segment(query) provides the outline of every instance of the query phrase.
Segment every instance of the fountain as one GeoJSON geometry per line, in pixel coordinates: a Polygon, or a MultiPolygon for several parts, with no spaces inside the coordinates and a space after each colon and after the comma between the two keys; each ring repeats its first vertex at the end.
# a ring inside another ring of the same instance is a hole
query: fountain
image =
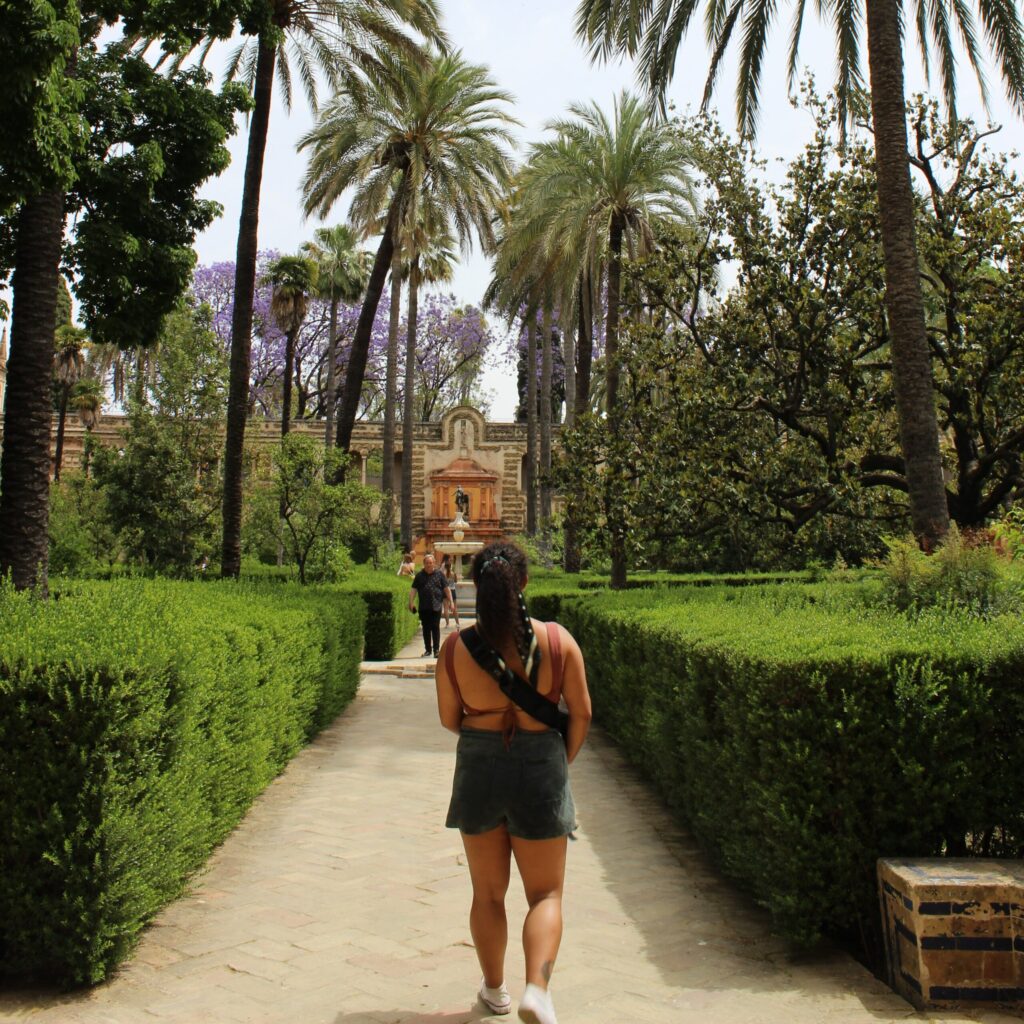
{"type": "Polygon", "coordinates": [[[469,503],[469,498],[459,485],[455,493],[455,502],[457,510],[455,517],[448,525],[452,533],[452,540],[435,541],[434,551],[451,555],[455,558],[455,571],[461,581],[466,577],[462,561],[463,555],[473,555],[483,547],[483,542],[478,540],[466,541],[465,537],[471,523],[465,518],[469,503]]]}

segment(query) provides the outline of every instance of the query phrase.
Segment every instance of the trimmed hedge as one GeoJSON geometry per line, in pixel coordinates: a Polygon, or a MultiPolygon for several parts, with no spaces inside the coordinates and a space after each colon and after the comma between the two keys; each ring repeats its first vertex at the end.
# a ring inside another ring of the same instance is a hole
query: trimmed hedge
{"type": "Polygon", "coordinates": [[[101,981],[128,955],[147,920],[183,890],[187,880],[306,740],[340,711],[356,692],[365,618],[364,603],[355,597],[294,586],[132,580],[73,584],[46,605],[0,586],[0,817],[6,828],[0,849],[0,974],[12,979],[40,978],[70,986],[101,981]]]}
{"type": "Polygon", "coordinates": [[[930,613],[911,619],[874,606],[878,582],[848,584],[533,595],[534,612],[544,618],[553,611],[582,644],[598,720],[651,779],[721,865],[771,911],[779,930],[802,945],[814,944],[825,932],[859,944],[870,961],[879,956],[875,863],[878,856],[1022,855],[1024,844],[1024,625],[1018,617],[985,622],[965,615],[930,613]]]}
{"type": "Polygon", "coordinates": [[[408,595],[411,581],[384,570],[359,569],[337,587],[343,592],[357,594],[364,600],[367,610],[367,618],[364,657],[369,660],[388,660],[394,657],[415,634],[418,628],[418,619],[408,613],[408,595]]]}

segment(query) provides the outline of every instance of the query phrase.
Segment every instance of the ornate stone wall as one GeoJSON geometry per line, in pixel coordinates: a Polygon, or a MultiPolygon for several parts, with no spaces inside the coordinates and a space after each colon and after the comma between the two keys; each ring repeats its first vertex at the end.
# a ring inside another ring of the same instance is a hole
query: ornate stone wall
{"type": "MultiPolygon", "coordinates": [[[[441,421],[415,424],[413,456],[414,534],[424,535],[432,501],[430,474],[444,469],[461,456],[472,460],[482,468],[498,476],[494,497],[502,529],[509,534],[522,533],[525,528],[525,495],[523,491],[522,466],[526,451],[526,424],[487,422],[476,408],[462,406],[448,412],[441,421]]],[[[271,420],[251,420],[247,427],[246,443],[252,455],[256,475],[269,475],[273,446],[280,440],[280,422],[271,420]]],[[[357,469],[363,482],[367,482],[367,460],[382,450],[383,424],[378,422],[356,422],[351,448],[358,461],[357,469]]],[[[86,431],[72,414],[66,420],[63,471],[80,469],[86,431]]],[[[105,415],[92,433],[95,443],[115,447],[120,445],[126,425],[126,417],[105,415]]],[[[293,431],[322,438],[324,427],[322,421],[300,421],[293,422],[293,431]]],[[[403,456],[400,429],[396,441],[396,464],[403,456]]],[[[400,487],[400,472],[395,472],[396,485],[400,487]]],[[[56,418],[53,427],[54,440],[56,433],[56,418]]],[[[3,432],[0,416],[0,441],[3,432]]]]}

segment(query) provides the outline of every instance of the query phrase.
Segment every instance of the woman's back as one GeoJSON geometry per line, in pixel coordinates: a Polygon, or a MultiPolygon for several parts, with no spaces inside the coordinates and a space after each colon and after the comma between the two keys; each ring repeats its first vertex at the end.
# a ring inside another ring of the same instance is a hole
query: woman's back
{"type": "MultiPolygon", "coordinates": [[[[443,686],[447,686],[466,714],[463,724],[466,728],[500,730],[507,726],[510,716],[515,722],[516,728],[528,731],[542,731],[548,728],[521,709],[502,693],[492,675],[475,661],[464,643],[454,633],[446,640],[437,669],[443,686]]],[[[537,692],[554,700],[563,695],[571,715],[575,705],[581,711],[585,690],[582,656],[575,641],[563,627],[530,619],[540,654],[540,665],[536,677],[537,692]],[[553,653],[549,628],[556,631],[558,651],[553,653]]],[[[528,677],[519,653],[513,649],[507,648],[499,652],[512,671],[524,679],[528,677]]]]}

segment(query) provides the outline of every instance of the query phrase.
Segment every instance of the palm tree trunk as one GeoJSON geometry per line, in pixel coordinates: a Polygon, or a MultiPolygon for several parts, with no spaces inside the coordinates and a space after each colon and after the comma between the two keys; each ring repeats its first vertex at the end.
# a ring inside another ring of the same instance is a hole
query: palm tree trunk
{"type": "Polygon", "coordinates": [[[17,589],[47,588],[50,451],[52,416],[52,383],[59,269],[64,223],[64,195],[60,189],[50,189],[28,200],[17,215],[14,261],[12,319],[5,402],[4,438],[0,460],[0,576],[10,573],[17,589]]]}
{"type": "Polygon", "coordinates": [[[337,320],[339,301],[338,297],[332,292],[330,312],[329,337],[328,341],[325,422],[325,448],[329,450],[333,444],[336,400],[336,362],[337,340],[337,320]]]}
{"type": "Polygon", "coordinates": [[[562,349],[564,372],[565,410],[563,423],[567,428],[571,428],[575,421],[575,406],[576,372],[574,336],[573,331],[563,327],[562,349]]]}
{"type": "Polygon", "coordinates": [[[396,427],[397,377],[399,333],[401,310],[401,270],[400,251],[396,248],[392,262],[390,295],[388,344],[386,361],[385,399],[382,452],[383,459],[382,476],[382,492],[387,493],[394,491],[394,451],[396,427]]]}
{"type": "Polygon", "coordinates": [[[551,486],[550,481],[551,457],[552,409],[553,400],[552,391],[552,313],[550,305],[546,302],[542,315],[541,359],[540,434],[540,523],[545,540],[550,527],[551,511],[551,486]]]}
{"type": "Polygon", "coordinates": [[[388,271],[391,265],[397,224],[401,214],[405,191],[404,176],[391,201],[385,226],[371,272],[351,348],[345,379],[338,420],[337,447],[346,452],[349,448],[360,401],[373,325],[388,271]]]}
{"type": "Polygon", "coordinates": [[[276,48],[261,39],[258,52],[254,93],[255,103],[250,126],[236,254],[236,271],[234,285],[224,464],[223,523],[221,563],[222,577],[239,577],[241,564],[241,527],[242,523],[244,438],[249,401],[251,354],[251,337],[258,242],[259,205],[265,150],[269,127],[276,48]]]}
{"type": "Polygon", "coordinates": [[[413,486],[413,433],[415,394],[415,359],[417,343],[419,256],[414,256],[410,265],[404,390],[401,507],[401,542],[405,551],[411,550],[413,542],[413,486]]]}
{"type": "Polygon", "coordinates": [[[393,543],[394,523],[394,458],[396,423],[397,373],[401,293],[401,249],[396,246],[392,257],[388,344],[386,360],[385,403],[382,448],[382,468],[381,487],[384,503],[384,530],[389,551],[393,543]]]}
{"type": "Polygon", "coordinates": [[[291,416],[291,403],[293,383],[295,368],[295,351],[296,331],[287,331],[286,336],[285,361],[283,382],[281,436],[285,436],[289,433],[291,416]]]}
{"type": "Polygon", "coordinates": [[[886,282],[885,305],[890,328],[893,380],[914,534],[925,548],[932,548],[949,530],[948,504],[942,469],[932,367],[926,332],[915,232],[913,192],[910,175],[904,87],[901,21],[898,0],[867,0],[868,53],[880,216],[886,282]]]}
{"type": "MultiPolygon", "coordinates": [[[[613,454],[620,438],[620,410],[618,404],[619,371],[618,352],[618,338],[621,286],[621,254],[624,227],[620,216],[614,215],[610,229],[605,358],[606,384],[606,404],[613,454]]],[[[606,479],[611,557],[611,588],[623,588],[626,583],[625,530],[620,507],[620,483],[613,469],[616,461],[613,457],[606,479]]]]}
{"type": "MultiPolygon", "coordinates": [[[[575,354],[569,349],[565,354],[566,374],[566,426],[571,429],[575,424],[576,418],[585,414],[589,403],[589,385],[592,356],[592,340],[590,334],[590,306],[589,295],[590,287],[588,278],[585,274],[581,279],[578,291],[577,343],[575,354]],[[570,386],[570,371],[573,380],[570,386]]],[[[577,495],[571,492],[566,495],[566,505],[564,525],[564,550],[563,567],[566,573],[579,573],[581,568],[577,495]]]]}
{"type": "Polygon", "coordinates": [[[577,417],[585,415],[589,408],[593,353],[593,287],[588,273],[581,282],[580,299],[581,315],[580,319],[575,388],[575,413],[577,417]]]}
{"type": "Polygon", "coordinates": [[[526,525],[527,535],[533,537],[537,531],[537,469],[538,413],[536,367],[537,343],[536,309],[530,309],[527,314],[528,318],[527,331],[528,342],[527,357],[527,449],[526,493],[527,498],[526,525]]]}
{"type": "Polygon", "coordinates": [[[62,463],[69,390],[68,385],[62,385],[60,408],[58,414],[58,424],[54,455],[53,481],[59,481],[62,463]]]}

